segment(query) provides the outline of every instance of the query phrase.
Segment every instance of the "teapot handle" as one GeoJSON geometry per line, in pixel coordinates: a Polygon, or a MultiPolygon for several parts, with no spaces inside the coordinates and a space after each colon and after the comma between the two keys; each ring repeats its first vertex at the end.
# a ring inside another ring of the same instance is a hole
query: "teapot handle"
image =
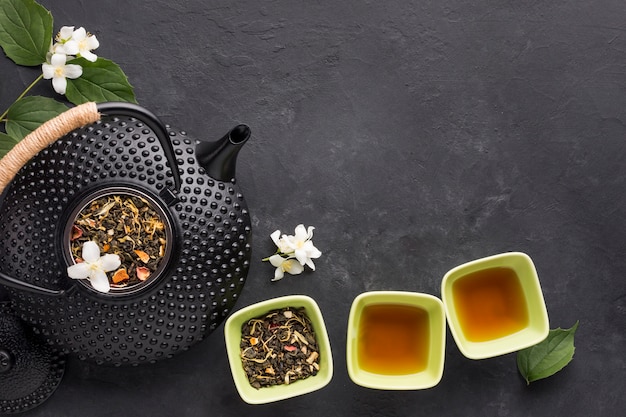
{"type": "Polygon", "coordinates": [[[176,201],[176,196],[180,190],[181,182],[174,151],[166,128],[163,124],[154,114],[142,107],[135,104],[122,102],[110,102],[97,104],[90,102],[79,105],[64,112],[43,124],[24,138],[0,160],[0,195],[20,169],[35,155],[61,137],[82,126],[99,121],[102,115],[121,115],[134,117],[143,122],[153,130],[163,149],[173,175],[174,185],[174,191],[166,188],[161,192],[161,196],[169,206],[176,201]]]}
{"type": "Polygon", "coordinates": [[[54,290],[42,287],[25,282],[19,280],[0,272],[0,284],[4,286],[16,289],[30,292],[36,294],[40,295],[44,295],[56,297],[60,297],[66,294],[66,290],[54,290]]]}
{"type": "Polygon", "coordinates": [[[171,205],[177,201],[177,195],[180,191],[181,185],[182,184],[173,146],[169,139],[169,135],[167,129],[163,123],[158,117],[148,110],[136,104],[125,102],[106,102],[97,104],[97,108],[101,115],[120,115],[133,117],[145,123],[155,134],[160,143],[170,167],[173,176],[174,186],[173,191],[166,187],[161,191],[160,195],[165,201],[167,205],[171,205]]]}

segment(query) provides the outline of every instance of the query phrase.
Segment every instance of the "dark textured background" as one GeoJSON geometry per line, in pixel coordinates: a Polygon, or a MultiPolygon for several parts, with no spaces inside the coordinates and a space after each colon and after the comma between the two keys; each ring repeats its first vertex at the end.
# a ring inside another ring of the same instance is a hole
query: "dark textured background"
{"type": "MultiPolygon", "coordinates": [[[[312,394],[268,405],[250,407],[239,398],[229,373],[221,326],[207,340],[169,361],[132,369],[103,368],[71,359],[63,382],[50,400],[24,416],[320,416],[368,415],[613,416],[625,412],[626,328],[626,5],[623,0],[347,1],[275,1],[137,0],[131,1],[41,0],[55,18],[55,30],[64,25],[84,26],[101,40],[97,53],[120,64],[133,84],[140,103],[192,137],[216,139],[238,122],[249,123],[254,135],[239,156],[238,178],[253,216],[253,259],[270,255],[274,249],[268,235],[275,229],[290,231],[299,223],[316,226],[314,242],[325,254],[316,263],[317,271],[271,283],[273,267],[255,260],[236,308],[275,296],[298,293],[310,295],[319,303],[328,325],[336,370],[330,385],[312,394]],[[527,387],[517,372],[514,354],[476,362],[462,357],[448,331],[445,371],[441,384],[429,390],[409,392],[373,391],[351,383],[345,365],[346,324],[351,302],[361,291],[386,289],[420,291],[440,296],[440,280],[448,269],[472,259],[512,250],[527,252],[533,259],[541,279],[552,327],[569,327],[580,319],[574,362],[557,375],[527,387]]],[[[38,74],[37,69],[19,68],[3,56],[0,60],[0,106],[3,110],[38,74]]],[[[54,96],[49,83],[42,83],[36,93],[54,96]]]]}

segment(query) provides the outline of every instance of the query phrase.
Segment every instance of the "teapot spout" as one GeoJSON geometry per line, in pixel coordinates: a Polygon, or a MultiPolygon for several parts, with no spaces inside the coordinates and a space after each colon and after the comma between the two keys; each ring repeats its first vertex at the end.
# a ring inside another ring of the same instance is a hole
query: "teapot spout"
{"type": "Polygon", "coordinates": [[[204,168],[208,175],[217,180],[226,182],[235,179],[236,159],[241,148],[249,138],[251,134],[251,130],[247,125],[239,124],[232,129],[220,139],[214,142],[208,142],[200,141],[196,146],[196,158],[200,166],[204,168]]]}

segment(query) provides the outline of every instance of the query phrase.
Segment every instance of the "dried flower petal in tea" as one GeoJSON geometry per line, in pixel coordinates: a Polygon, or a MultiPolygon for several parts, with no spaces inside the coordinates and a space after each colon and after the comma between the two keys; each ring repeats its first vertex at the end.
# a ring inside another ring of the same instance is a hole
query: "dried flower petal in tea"
{"type": "Polygon", "coordinates": [[[273,385],[288,384],[317,374],[320,369],[320,355],[318,345],[312,325],[303,308],[288,308],[273,310],[260,317],[254,318],[245,323],[242,327],[241,354],[242,364],[252,386],[257,389],[273,385]]]}

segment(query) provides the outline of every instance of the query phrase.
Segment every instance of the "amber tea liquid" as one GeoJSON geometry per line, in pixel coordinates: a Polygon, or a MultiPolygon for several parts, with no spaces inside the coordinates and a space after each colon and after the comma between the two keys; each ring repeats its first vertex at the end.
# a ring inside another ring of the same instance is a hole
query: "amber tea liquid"
{"type": "Polygon", "coordinates": [[[515,271],[509,268],[497,267],[474,272],[463,277],[454,282],[452,289],[454,303],[460,326],[467,340],[474,342],[481,342],[500,338],[516,332],[526,327],[528,323],[528,313],[520,281],[515,271]]]}
{"type": "Polygon", "coordinates": [[[410,306],[380,304],[367,306],[363,310],[359,326],[357,346],[357,354],[359,365],[363,370],[377,374],[396,375],[410,374],[419,372],[426,368],[429,352],[429,329],[428,312],[421,308],[410,306]]]}

